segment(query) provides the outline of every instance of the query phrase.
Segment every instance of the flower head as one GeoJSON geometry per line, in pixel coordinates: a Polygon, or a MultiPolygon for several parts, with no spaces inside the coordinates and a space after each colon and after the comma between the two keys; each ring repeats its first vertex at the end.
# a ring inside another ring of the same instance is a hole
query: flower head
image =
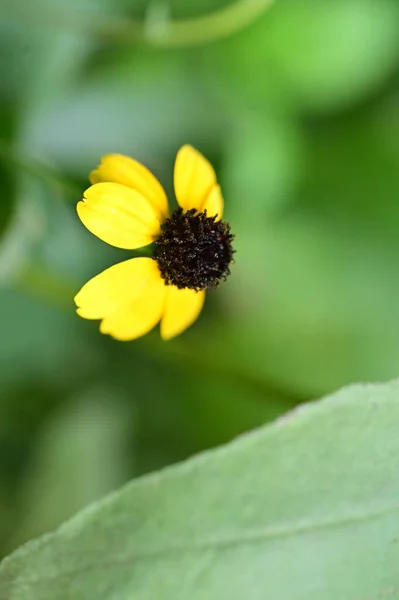
{"type": "Polygon", "coordinates": [[[84,318],[101,320],[100,331],[120,340],[132,340],[144,335],[160,322],[162,338],[169,339],[181,333],[195,321],[203,306],[206,290],[214,288],[227,277],[234,252],[231,245],[233,237],[228,224],[221,220],[223,209],[223,198],[212,166],[200,153],[187,144],[178,151],[174,171],[174,186],[179,208],[170,214],[166,195],[161,185],[145,166],[131,158],[120,155],[105,155],[98,168],[90,174],[91,186],[77,206],[78,215],[87,229],[102,240],[118,248],[135,249],[154,243],[153,257],[134,258],[112,266],[89,281],[76,296],[77,313],[84,318]]]}

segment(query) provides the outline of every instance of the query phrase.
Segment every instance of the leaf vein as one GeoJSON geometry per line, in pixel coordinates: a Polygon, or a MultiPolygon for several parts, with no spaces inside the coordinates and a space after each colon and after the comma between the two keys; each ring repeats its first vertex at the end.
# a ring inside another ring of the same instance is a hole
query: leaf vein
{"type": "MultiPolygon", "coordinates": [[[[33,585],[49,583],[99,569],[107,569],[128,564],[135,561],[161,560],[184,554],[194,554],[202,551],[207,552],[211,551],[216,552],[251,543],[257,543],[308,534],[317,531],[374,520],[399,511],[399,505],[397,504],[377,510],[349,515],[340,519],[329,519],[317,521],[304,521],[294,526],[290,525],[271,527],[255,531],[251,530],[241,532],[240,535],[220,536],[199,541],[190,545],[171,545],[167,547],[136,553],[132,552],[126,556],[101,563],[89,564],[77,569],[66,570],[51,577],[31,578],[19,578],[18,585],[33,585]]],[[[6,587],[2,582],[0,590],[6,587]]],[[[8,562],[7,558],[3,562],[3,566],[8,562]]]]}

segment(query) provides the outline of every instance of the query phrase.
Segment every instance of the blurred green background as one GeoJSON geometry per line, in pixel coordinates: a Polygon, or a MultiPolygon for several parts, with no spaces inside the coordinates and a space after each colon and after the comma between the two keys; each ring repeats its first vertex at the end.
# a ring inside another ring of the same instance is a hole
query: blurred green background
{"type": "Polygon", "coordinates": [[[64,3],[59,0],[0,0],[0,315],[0,551],[3,555],[20,543],[58,524],[83,506],[131,478],[222,443],[281,414],[301,402],[315,398],[350,382],[386,380],[399,375],[399,2],[395,0],[281,0],[246,27],[227,36],[219,14],[235,0],[76,0],[64,3]],[[135,157],[152,169],[172,196],[172,172],[175,153],[183,143],[192,143],[214,163],[223,187],[227,217],[236,235],[236,261],[229,281],[209,296],[200,320],[183,336],[165,344],[156,332],[133,343],[119,343],[99,334],[97,324],[76,317],[72,296],[92,276],[129,255],[103,243],[83,229],[74,208],[87,184],[87,175],[104,153],[119,152],[135,157]],[[198,39],[194,46],[182,38],[159,44],[156,37],[171,20],[188,19],[198,39]],[[211,43],[200,17],[215,12],[217,24],[211,43]]]}

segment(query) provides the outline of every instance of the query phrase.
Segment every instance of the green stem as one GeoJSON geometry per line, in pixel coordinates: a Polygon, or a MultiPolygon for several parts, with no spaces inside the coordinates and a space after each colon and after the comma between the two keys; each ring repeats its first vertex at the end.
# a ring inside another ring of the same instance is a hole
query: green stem
{"type": "MultiPolygon", "coordinates": [[[[277,389],[274,385],[267,383],[261,378],[257,379],[236,368],[234,368],[223,362],[217,364],[208,362],[202,352],[195,351],[195,345],[191,348],[182,344],[158,342],[152,337],[147,337],[143,340],[142,349],[151,357],[156,357],[161,360],[170,361],[175,364],[180,363],[199,370],[204,373],[208,372],[217,376],[229,377],[233,380],[238,380],[257,388],[276,399],[285,404],[287,408],[308,399],[277,389]]],[[[31,264],[22,274],[16,286],[19,291],[33,296],[47,304],[54,306],[61,310],[66,310],[71,313],[75,310],[72,296],[78,291],[71,281],[65,281],[40,264],[31,264]]]]}
{"type": "Polygon", "coordinates": [[[234,3],[215,12],[195,19],[191,19],[161,23],[158,28],[146,32],[147,42],[160,47],[176,47],[196,45],[212,42],[230,36],[246,27],[256,20],[265,10],[271,6],[274,0],[239,0],[234,3]]]}
{"type": "Polygon", "coordinates": [[[155,18],[142,22],[118,18],[92,13],[58,9],[56,11],[49,6],[30,8],[26,3],[10,2],[7,8],[8,16],[14,16],[21,20],[49,25],[59,28],[76,29],[82,30],[85,34],[90,33],[114,42],[137,43],[160,48],[171,48],[193,46],[213,42],[230,36],[245,28],[260,17],[262,13],[272,6],[274,0],[238,0],[232,4],[208,15],[195,18],[176,20],[169,20],[165,18],[155,18]]]}
{"type": "Polygon", "coordinates": [[[77,287],[70,282],[62,280],[56,276],[48,269],[39,264],[31,263],[21,274],[16,284],[16,288],[21,292],[26,293],[35,297],[46,303],[61,309],[65,309],[73,312],[74,309],[73,298],[77,291],[77,287]]]}
{"type": "Polygon", "coordinates": [[[72,197],[77,198],[81,196],[82,190],[55,171],[50,167],[34,159],[25,157],[17,154],[15,150],[0,140],[0,160],[17,170],[21,170],[34,177],[50,185],[60,189],[72,197]]]}

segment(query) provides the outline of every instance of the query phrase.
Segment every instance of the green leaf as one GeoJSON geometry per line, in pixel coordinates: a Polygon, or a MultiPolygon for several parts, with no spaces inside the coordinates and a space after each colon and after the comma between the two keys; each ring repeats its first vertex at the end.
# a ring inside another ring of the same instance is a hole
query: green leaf
{"type": "Polygon", "coordinates": [[[213,452],[208,452],[183,464],[140,479],[88,508],[55,532],[28,544],[5,560],[0,571],[0,599],[5,600],[58,600],[94,598],[98,600],[192,599],[197,600],[263,600],[268,597],[283,600],[371,600],[387,596],[396,597],[399,586],[399,472],[396,464],[399,451],[399,381],[388,384],[351,386],[318,403],[301,408],[274,423],[213,452]]]}

